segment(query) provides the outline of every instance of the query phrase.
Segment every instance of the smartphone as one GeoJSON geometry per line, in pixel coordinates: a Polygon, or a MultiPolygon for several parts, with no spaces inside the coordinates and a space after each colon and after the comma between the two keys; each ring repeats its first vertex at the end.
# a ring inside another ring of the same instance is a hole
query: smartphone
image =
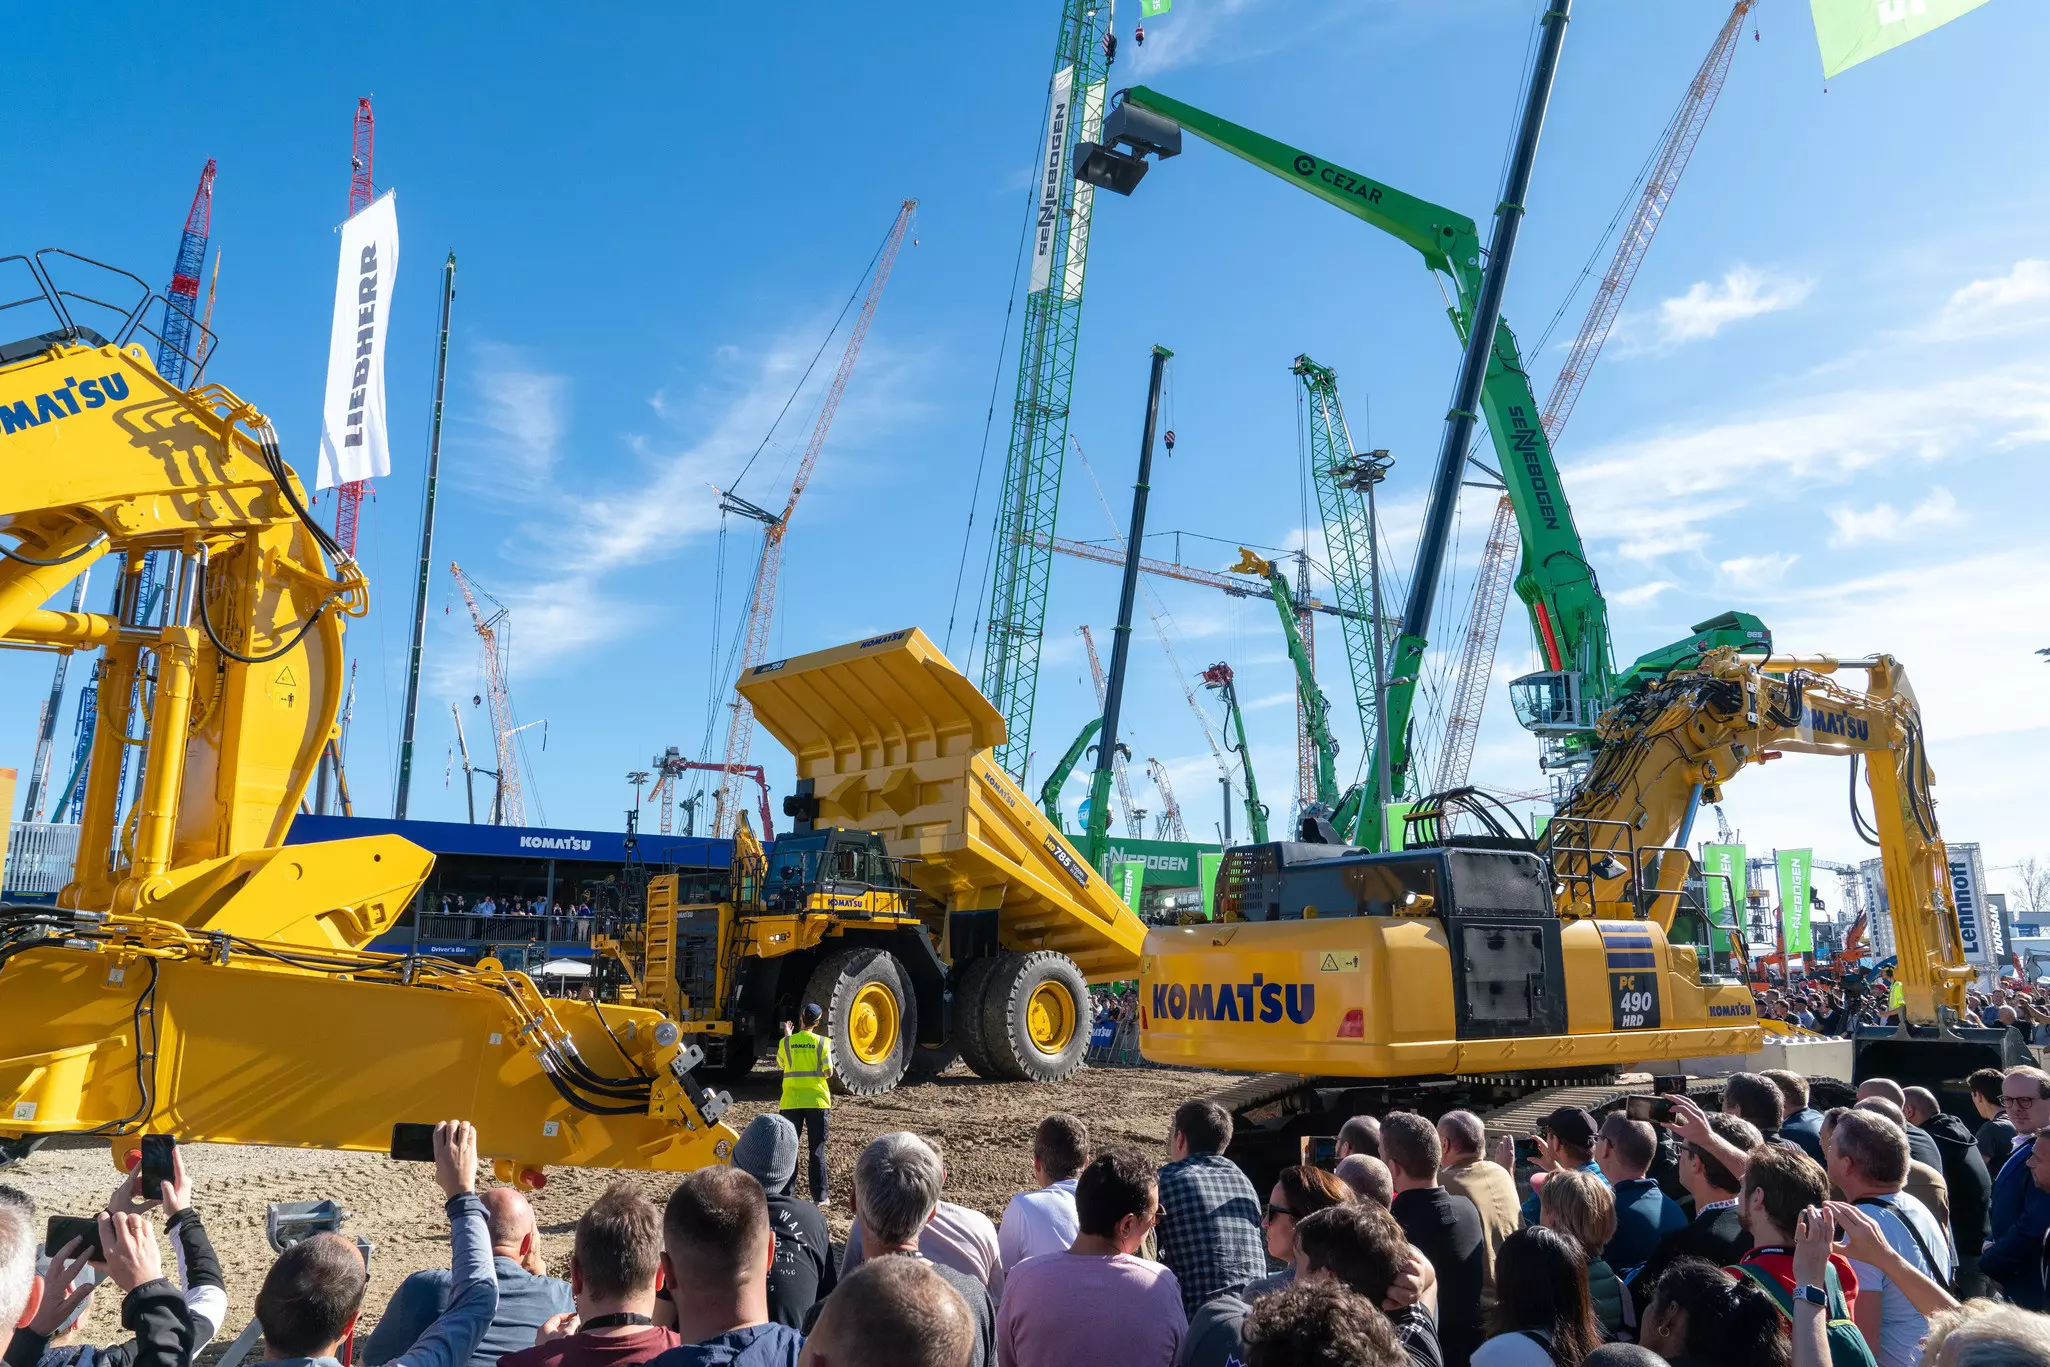
{"type": "Polygon", "coordinates": [[[141,1137],[139,1170],[141,1195],[147,1199],[157,1200],[162,1198],[165,1184],[175,1181],[175,1165],[176,1141],[174,1136],[163,1134],[146,1134],[141,1137]]]}
{"type": "Polygon", "coordinates": [[[1316,1167],[1334,1173],[1339,1160],[1337,1152],[1337,1138],[1333,1136],[1303,1136],[1300,1141],[1300,1161],[1303,1165],[1316,1167]]]}
{"type": "Polygon", "coordinates": [[[99,1227],[95,1218],[60,1215],[53,1215],[49,1219],[46,1231],[45,1254],[54,1259],[73,1239],[82,1240],[94,1262],[102,1261],[103,1257],[99,1241],[99,1227]]]}
{"type": "Polygon", "coordinates": [[[1539,1155],[1538,1140],[1536,1136],[1524,1136],[1514,1140],[1514,1156],[1518,1163],[1535,1163],[1539,1155]]]}
{"type": "Polygon", "coordinates": [[[1676,1108],[1671,1098],[1664,1096],[1631,1096],[1625,1099],[1625,1115],[1632,1121],[1646,1121],[1657,1124],[1668,1124],[1673,1122],[1676,1116],[1676,1108]]]}
{"type": "Polygon", "coordinates": [[[399,1122],[393,1125],[390,1155],[393,1160],[433,1162],[435,1158],[434,1142],[435,1124],[399,1122]]]}

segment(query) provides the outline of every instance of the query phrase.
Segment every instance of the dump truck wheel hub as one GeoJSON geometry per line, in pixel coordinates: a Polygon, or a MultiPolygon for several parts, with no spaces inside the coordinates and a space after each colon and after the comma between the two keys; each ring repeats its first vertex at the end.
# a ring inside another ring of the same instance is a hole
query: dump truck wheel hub
{"type": "Polygon", "coordinates": [[[855,996],[848,1022],[848,1036],[853,1052],[865,1064],[878,1064],[888,1059],[896,1048],[899,1031],[899,1009],[895,996],[885,984],[872,982],[863,986],[855,996]]]}
{"type": "Polygon", "coordinates": [[[1060,1054],[1074,1037],[1075,1015],[1069,995],[1062,983],[1044,982],[1037,987],[1030,998],[1027,1015],[1028,1030],[1034,1045],[1047,1054],[1060,1054]]]}

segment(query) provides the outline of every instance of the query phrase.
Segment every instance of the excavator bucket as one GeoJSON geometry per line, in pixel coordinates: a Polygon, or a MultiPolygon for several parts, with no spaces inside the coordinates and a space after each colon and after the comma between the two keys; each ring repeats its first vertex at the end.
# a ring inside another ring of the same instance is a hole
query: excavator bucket
{"type": "Polygon", "coordinates": [[[1903,1086],[1922,1086],[1934,1093],[1945,1110],[1977,1123],[1966,1079],[1979,1068],[2003,1068],[2036,1062],[2015,1031],[1998,1028],[1953,1028],[1943,1035],[1934,1026],[1915,1026],[1906,1036],[1895,1026],[1879,1025],[1862,1027],[1853,1038],[1853,1082],[1879,1077],[1889,1078],[1903,1086]]]}

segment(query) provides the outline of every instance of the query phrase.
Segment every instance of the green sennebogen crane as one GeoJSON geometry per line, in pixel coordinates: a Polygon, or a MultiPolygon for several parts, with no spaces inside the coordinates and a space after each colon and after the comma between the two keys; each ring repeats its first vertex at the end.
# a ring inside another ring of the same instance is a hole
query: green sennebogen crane
{"type": "MultiPolygon", "coordinates": [[[[1377,760],[1354,838],[1367,848],[1387,849],[1386,804],[1409,790],[1412,753],[1410,726],[1437,591],[1475,421],[1484,413],[1518,525],[1524,558],[1514,588],[1526,605],[1548,669],[1511,683],[1518,719],[1568,753],[1591,746],[1594,719],[1622,684],[1613,663],[1606,606],[1567,501],[1516,339],[1501,315],[1501,297],[1566,18],[1567,0],[1552,1],[1485,267],[1475,223],[1465,216],[1144,87],[1127,89],[1103,122],[1103,142],[1076,148],[1077,176],[1129,195],[1148,156],[1176,156],[1185,130],[1359,218],[1418,251],[1429,270],[1450,282],[1454,299],[1447,315],[1467,348],[1435,469],[1409,595],[1386,669],[1386,732],[1374,738],[1377,760]]],[[[1754,617],[1727,613],[1696,628],[1696,635],[1641,660],[1625,677],[1638,680],[1652,663],[1667,667],[1716,643],[1755,647],[1770,638],[1754,617]]]]}
{"type": "Polygon", "coordinates": [[[1094,141],[1101,121],[1110,55],[1106,43],[1110,7],[1096,0],[1064,0],[1028,230],[1030,261],[1010,442],[993,530],[992,565],[981,690],[1004,717],[1007,737],[995,749],[996,763],[1022,780],[1028,754],[1052,558],[1052,544],[1068,429],[1092,203],[1092,188],[1069,175],[1069,153],[1076,140],[1094,141]]]}
{"type": "Polygon", "coordinates": [[[1285,574],[1274,564],[1242,546],[1240,560],[1229,572],[1265,578],[1278,614],[1289,658],[1296,672],[1298,694],[1302,701],[1304,722],[1316,757],[1314,773],[1315,801],[1330,814],[1340,809],[1341,797],[1337,786],[1335,761],[1337,746],[1330,729],[1328,700],[1317,683],[1309,654],[1298,627],[1293,592],[1285,574]]]}
{"type": "Polygon", "coordinates": [[[1087,721],[1067,750],[1050,773],[1040,791],[1040,804],[1043,812],[1056,828],[1066,834],[1060,799],[1065,784],[1088,750],[1091,741],[1102,728],[1102,717],[1098,714],[1087,721]]]}
{"type": "Polygon", "coordinates": [[[1267,823],[1268,809],[1260,800],[1242,712],[1236,695],[1234,674],[1228,663],[1219,662],[1202,671],[1201,680],[1204,687],[1219,692],[1225,707],[1226,734],[1224,744],[1226,751],[1239,754],[1244,782],[1246,815],[1250,841],[1255,844],[1267,843],[1269,837],[1267,823]]]}

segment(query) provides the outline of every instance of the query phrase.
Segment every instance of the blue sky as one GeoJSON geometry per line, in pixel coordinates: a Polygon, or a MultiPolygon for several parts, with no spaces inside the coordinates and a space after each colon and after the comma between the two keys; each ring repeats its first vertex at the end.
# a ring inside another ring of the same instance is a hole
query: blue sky
{"type": "MultiPolygon", "coordinates": [[[[352,107],[375,95],[380,186],[396,187],[404,246],[389,373],[395,470],[366,511],[364,549],[377,607],[349,638],[362,667],[349,763],[359,811],[387,811],[398,727],[438,268],[450,248],[461,259],[415,815],[461,819],[461,789],[442,786],[453,699],[482,745],[478,654],[445,568],[451,557],[513,609],[513,692],[521,717],[549,722],[527,782],[551,824],[615,825],[630,793],[623,776],[667,744],[698,752],[757,533],[735,521],[724,546],[728,599],[712,636],[720,543],[716,496],[761,441],[905,196],[922,204],[812,486],[791,528],[772,656],[917,623],[966,662],[982,600],[988,493],[1000,465],[1016,338],[1005,316],[1056,24],[1055,6],[614,8],[363,6],[346,11],[203,4],[162,11],[52,13],[15,36],[4,87],[7,252],[57,244],[164,278],[200,164],[217,157],[218,378],[273,414],[300,469],[311,474],[352,107]],[[962,592],[954,594],[993,381],[1001,400],[962,592]]],[[[2050,421],[2050,193],[2040,172],[2040,73],[2050,9],[2004,0],[1823,85],[1805,5],[1765,4],[1559,452],[1628,659],[1728,606],[1758,611],[1787,649],[1900,655],[1924,701],[1947,836],[1984,842],[1991,867],[2050,850],[2042,831],[2050,561],[2040,533],[2050,421]]],[[[1222,569],[1238,543],[1293,546],[1304,537],[1291,358],[1301,351],[1337,368],[1357,443],[1396,453],[1383,513],[1402,575],[1458,354],[1436,289],[1411,252],[1206,146],[1194,143],[1129,201],[1098,197],[1072,431],[1123,522],[1151,343],[1170,345],[1175,456],[1157,464],[1151,528],[1181,532],[1184,559],[1222,569]]],[[[1144,82],[1485,221],[1492,207],[1537,7],[1532,0],[1183,0],[1116,64],[1112,86],[1144,82]]],[[[1580,274],[1726,13],[1722,0],[1582,0],[1569,35],[1506,306],[1543,394],[1587,303],[1580,274]],[[1569,295],[1559,334],[1534,344],[1569,295]]],[[[1163,583],[1181,663],[1238,668],[1263,786],[1282,804],[1293,780],[1292,685],[1269,606],[1163,583]]],[[[1749,842],[1857,859],[1839,765],[1798,759],[1732,783],[1726,810],[1749,842]]],[[[1089,622],[1108,648],[1115,572],[1067,560],[1056,566],[1035,738],[1036,778],[1094,707],[1076,628],[1089,622]]],[[[1217,822],[1215,766],[1144,622],[1135,637],[1128,743],[1167,765],[1195,831],[1217,822]]],[[[1499,683],[1534,665],[1526,628],[1511,615],[1475,777],[1510,791],[1539,788],[1534,747],[1509,717],[1499,683]]],[[[819,396],[815,376],[739,491],[778,504],[819,396]]],[[[27,767],[46,660],[0,661],[0,707],[17,719],[0,760],[27,767]]],[[[1070,459],[1060,516],[1066,536],[1109,534],[1080,462],[1070,459]]],[[[1457,610],[1493,499],[1470,490],[1458,533],[1457,610]]],[[[1350,694],[1331,632],[1321,676],[1335,700],[1350,694]]],[[[765,735],[754,749],[786,792],[788,761],[765,735]]]]}

